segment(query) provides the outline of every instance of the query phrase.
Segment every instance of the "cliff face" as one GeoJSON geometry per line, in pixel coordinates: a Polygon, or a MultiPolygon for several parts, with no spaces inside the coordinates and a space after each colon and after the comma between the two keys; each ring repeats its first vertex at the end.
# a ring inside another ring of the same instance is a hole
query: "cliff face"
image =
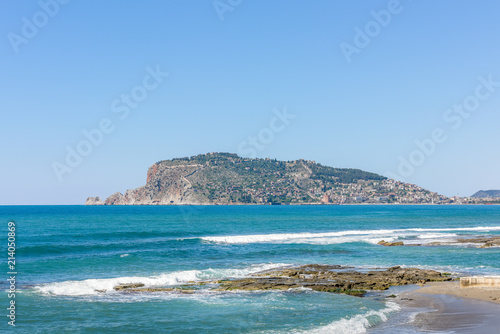
{"type": "Polygon", "coordinates": [[[196,164],[182,164],[171,166],[165,163],[159,162],[150,167],[148,171],[146,185],[132,190],[128,190],[123,194],[117,192],[107,198],[104,203],[106,205],[156,205],[179,204],[209,204],[208,199],[193,192],[191,182],[185,177],[200,171],[203,166],[196,164]]]}
{"type": "Polygon", "coordinates": [[[376,174],[354,169],[333,168],[302,159],[293,161],[280,161],[268,159],[259,159],[241,158],[235,154],[223,153],[212,153],[195,156],[162,161],[156,163],[148,169],[146,182],[144,186],[121,193],[116,193],[110,196],[103,202],[97,197],[89,197],[85,205],[170,205],[191,204],[195,205],[206,204],[276,204],[280,203],[293,204],[350,203],[387,203],[396,202],[403,194],[406,203],[436,203],[447,198],[415,186],[395,181],[376,174]]]}

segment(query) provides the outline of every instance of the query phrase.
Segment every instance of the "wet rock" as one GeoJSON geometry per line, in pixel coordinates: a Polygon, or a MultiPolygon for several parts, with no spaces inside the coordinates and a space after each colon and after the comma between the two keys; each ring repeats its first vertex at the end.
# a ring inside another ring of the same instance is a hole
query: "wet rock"
{"type": "Polygon", "coordinates": [[[500,245],[500,237],[471,237],[469,238],[461,238],[456,240],[444,242],[435,242],[427,244],[429,245],[444,245],[465,244],[477,244],[477,248],[482,248],[499,247],[500,245]]]}
{"type": "Polygon", "coordinates": [[[393,266],[395,267],[391,267],[386,270],[389,271],[393,272],[402,268],[399,266],[393,266]]]}
{"type": "Polygon", "coordinates": [[[387,242],[383,240],[382,240],[377,243],[378,245],[389,246],[404,246],[404,243],[402,242],[387,242]]]}
{"type": "Polygon", "coordinates": [[[259,272],[245,278],[197,282],[190,285],[171,287],[143,288],[143,283],[121,284],[113,288],[118,291],[131,292],[167,292],[193,294],[203,286],[213,291],[255,291],[278,290],[310,289],[316,291],[347,294],[360,297],[365,295],[367,290],[386,290],[392,286],[411,284],[424,284],[430,281],[449,281],[453,279],[449,274],[443,274],[438,271],[413,268],[403,268],[396,266],[386,269],[359,271],[353,270],[349,267],[311,264],[303,266],[283,268],[259,272]]]}
{"type": "Polygon", "coordinates": [[[349,294],[359,296],[363,296],[367,290],[386,290],[392,286],[411,284],[424,284],[430,281],[449,281],[453,278],[436,271],[413,268],[402,268],[397,266],[384,270],[376,270],[365,272],[361,272],[350,270],[336,266],[312,265],[268,271],[254,274],[253,277],[240,279],[226,280],[212,282],[219,285],[216,291],[225,291],[242,290],[246,291],[280,289],[278,290],[286,290],[296,288],[308,288],[316,291],[320,291],[349,294]]]}
{"type": "Polygon", "coordinates": [[[184,294],[193,294],[197,291],[191,287],[190,288],[182,287],[164,287],[148,288],[144,288],[139,285],[139,286],[128,287],[127,285],[119,285],[121,286],[116,286],[114,289],[118,291],[121,291],[129,293],[136,292],[148,292],[152,293],[161,292],[170,292],[184,294]]]}
{"type": "Polygon", "coordinates": [[[142,283],[128,283],[126,284],[120,284],[114,287],[114,290],[118,291],[135,288],[143,287],[145,285],[142,283]]]}

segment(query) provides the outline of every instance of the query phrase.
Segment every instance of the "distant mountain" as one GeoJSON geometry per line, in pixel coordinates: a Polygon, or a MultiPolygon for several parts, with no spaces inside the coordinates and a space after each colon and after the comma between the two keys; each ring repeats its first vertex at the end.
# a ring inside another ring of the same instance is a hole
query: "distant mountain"
{"type": "Polygon", "coordinates": [[[476,198],[500,198],[500,190],[480,190],[471,196],[471,197],[476,198]]]}
{"type": "Polygon", "coordinates": [[[148,169],[146,185],[132,190],[127,190],[125,194],[116,193],[107,198],[104,202],[98,197],[88,197],[86,205],[164,205],[175,204],[310,204],[377,203],[446,203],[450,199],[414,185],[392,180],[377,174],[356,169],[336,168],[325,166],[309,160],[281,161],[273,159],[259,159],[243,158],[231,153],[209,153],[195,156],[161,161],[154,164],[148,169]]]}

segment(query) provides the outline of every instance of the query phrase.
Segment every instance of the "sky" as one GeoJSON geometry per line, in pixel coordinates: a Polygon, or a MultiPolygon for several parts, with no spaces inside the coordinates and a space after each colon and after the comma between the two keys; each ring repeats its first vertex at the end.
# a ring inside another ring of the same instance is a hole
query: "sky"
{"type": "Polygon", "coordinates": [[[245,156],[284,160],[307,159],[335,167],[359,168],[418,185],[447,196],[468,196],[481,189],[500,189],[500,130],[500,19],[500,3],[494,0],[474,1],[391,0],[387,1],[252,0],[134,1],[25,0],[0,2],[0,205],[83,204],[88,196],[106,196],[145,185],[147,168],[157,161],[212,152],[230,152],[245,156]]]}

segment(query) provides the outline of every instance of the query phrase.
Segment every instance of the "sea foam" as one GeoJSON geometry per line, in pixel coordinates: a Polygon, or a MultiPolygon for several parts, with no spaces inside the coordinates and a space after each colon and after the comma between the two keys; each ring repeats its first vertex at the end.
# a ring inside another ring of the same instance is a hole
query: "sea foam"
{"type": "Polygon", "coordinates": [[[225,244],[275,243],[296,243],[319,244],[334,244],[354,242],[362,242],[375,244],[382,239],[386,241],[393,241],[397,239],[413,238],[417,238],[423,241],[427,239],[430,242],[459,236],[454,233],[442,233],[456,231],[457,232],[472,231],[481,232],[500,231],[500,226],[493,227],[450,228],[438,228],[434,229],[426,228],[420,228],[398,229],[391,230],[387,229],[377,230],[356,230],[316,233],[308,233],[310,232],[298,233],[268,234],[250,235],[214,236],[201,237],[202,241],[225,244]]]}
{"type": "Polygon", "coordinates": [[[321,334],[326,333],[351,334],[366,333],[368,329],[382,322],[387,322],[389,314],[399,311],[401,307],[395,303],[391,302],[387,302],[385,308],[377,311],[371,310],[363,314],[358,314],[352,317],[338,320],[333,322],[328,325],[305,331],[297,331],[291,332],[297,334],[321,334]]]}
{"type": "Polygon", "coordinates": [[[146,287],[160,287],[177,285],[193,281],[197,281],[228,278],[241,278],[257,272],[287,266],[287,264],[260,264],[241,269],[216,269],[196,270],[180,271],[169,273],[165,273],[155,276],[145,277],[137,276],[100,279],[90,279],[79,281],[69,281],[41,284],[34,287],[35,291],[45,295],[72,296],[78,296],[95,295],[105,293],[116,293],[113,288],[118,285],[123,284],[141,283],[146,287]]]}

